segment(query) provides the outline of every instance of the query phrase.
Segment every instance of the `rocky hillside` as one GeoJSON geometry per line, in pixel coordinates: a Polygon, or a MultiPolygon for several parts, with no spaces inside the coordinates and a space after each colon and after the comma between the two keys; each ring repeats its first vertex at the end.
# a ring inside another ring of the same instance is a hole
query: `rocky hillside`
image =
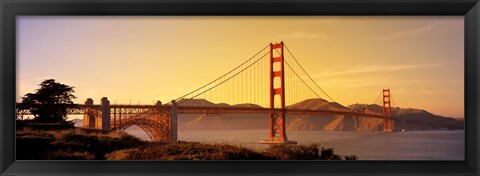
{"type": "MultiPolygon", "coordinates": [[[[399,130],[403,129],[408,130],[433,130],[446,129],[457,130],[464,129],[464,123],[463,119],[445,117],[433,114],[424,110],[408,108],[400,108],[392,108],[392,117],[395,123],[395,130],[399,130]]],[[[348,106],[352,111],[359,112],[379,114],[383,114],[383,108],[378,105],[355,104],[348,106]]]]}
{"type": "Polygon", "coordinates": [[[83,119],[74,119],[70,121],[73,122],[75,127],[83,127],[83,119]]]}
{"type": "MultiPolygon", "coordinates": [[[[179,114],[178,125],[178,130],[265,130],[269,129],[269,117],[265,114],[253,115],[231,114],[200,114],[196,115],[188,114],[179,114]]],[[[366,118],[358,118],[349,116],[337,115],[286,115],[286,126],[287,130],[316,130],[339,131],[382,131],[384,122],[382,119],[366,118]]],[[[416,109],[392,108],[392,117],[394,120],[394,131],[407,130],[419,130],[464,129],[464,120],[460,119],[438,116],[424,110],[416,109]]],[[[354,104],[347,107],[321,99],[309,99],[287,107],[287,109],[307,109],[318,110],[341,111],[349,111],[383,115],[383,108],[378,105],[354,104]]],[[[215,104],[203,99],[194,99],[181,104],[183,106],[205,106],[228,107],[231,105],[225,104],[215,104]]],[[[261,107],[254,104],[237,104],[232,107],[261,107]]],[[[82,122],[80,120],[77,124],[82,122]]]]}
{"type": "MultiPolygon", "coordinates": [[[[383,120],[371,118],[358,118],[349,116],[335,115],[287,115],[286,119],[287,125],[287,130],[322,130],[335,131],[339,130],[344,131],[379,131],[383,130],[383,120]]],[[[228,129],[235,130],[246,129],[244,130],[269,129],[269,120],[267,115],[250,115],[246,116],[239,114],[225,114],[221,115],[179,115],[179,130],[224,130],[228,129]]],[[[452,129],[463,129],[463,120],[435,115],[424,110],[414,109],[392,108],[392,114],[394,121],[394,131],[407,130],[429,130],[452,129]]],[[[287,107],[289,109],[310,109],[314,110],[347,111],[361,112],[366,113],[382,115],[383,111],[382,107],[377,105],[368,105],[356,104],[346,107],[337,103],[333,103],[322,99],[309,99],[287,107]]],[[[191,100],[190,105],[228,106],[227,104],[214,104],[205,100],[191,100]]],[[[238,107],[259,107],[258,105],[246,104],[240,105],[232,105],[238,107]]]]}
{"type": "MultiPolygon", "coordinates": [[[[375,131],[383,129],[383,121],[378,119],[362,118],[354,118],[350,116],[336,115],[302,115],[300,116],[294,116],[291,120],[287,125],[287,130],[316,130],[339,131],[375,131]]],[[[335,111],[352,111],[347,107],[345,107],[337,103],[333,103],[322,99],[309,99],[288,107],[286,108],[299,109],[324,110],[335,111]]]]}

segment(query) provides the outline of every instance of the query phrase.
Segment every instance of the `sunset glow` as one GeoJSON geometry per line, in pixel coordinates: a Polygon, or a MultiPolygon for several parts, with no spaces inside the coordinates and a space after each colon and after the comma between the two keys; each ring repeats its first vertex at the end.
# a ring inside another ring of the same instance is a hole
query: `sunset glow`
{"type": "Polygon", "coordinates": [[[34,91],[43,80],[50,78],[75,87],[76,103],[82,103],[88,98],[93,98],[96,104],[103,97],[108,97],[112,104],[152,104],[158,100],[168,102],[202,86],[234,68],[252,56],[270,43],[284,42],[316,83],[339,103],[345,106],[356,103],[365,104],[373,103],[383,88],[391,89],[396,106],[404,108],[413,108],[424,109],[435,114],[451,117],[464,117],[464,22],[462,16],[456,17],[330,17],[326,16],[306,17],[98,17],[20,16],[17,20],[17,101],[25,94],[34,91]]]}

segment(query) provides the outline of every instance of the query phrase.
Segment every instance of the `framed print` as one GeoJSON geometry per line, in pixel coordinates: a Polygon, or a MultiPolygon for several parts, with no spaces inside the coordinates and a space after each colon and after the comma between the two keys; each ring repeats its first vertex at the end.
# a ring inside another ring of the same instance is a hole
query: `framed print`
{"type": "Polygon", "coordinates": [[[2,48],[1,135],[1,175],[90,174],[106,175],[124,174],[141,175],[162,174],[185,175],[237,174],[308,175],[478,175],[478,22],[479,10],[478,1],[343,1],[239,1],[187,1],[120,1],[98,2],[68,1],[2,1],[2,48]]]}

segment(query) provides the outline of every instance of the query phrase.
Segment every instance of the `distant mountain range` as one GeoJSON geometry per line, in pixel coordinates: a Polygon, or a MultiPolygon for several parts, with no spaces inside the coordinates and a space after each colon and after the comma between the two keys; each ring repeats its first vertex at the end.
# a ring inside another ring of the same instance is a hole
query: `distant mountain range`
{"type": "Polygon", "coordinates": [[[83,125],[83,119],[74,119],[72,120],[71,120],[74,124],[75,127],[82,127],[83,125]]]}
{"type": "MultiPolygon", "coordinates": [[[[391,108],[392,117],[395,122],[395,128],[398,130],[404,129],[407,130],[428,130],[449,129],[456,130],[460,129],[464,129],[464,119],[458,118],[445,117],[433,114],[427,111],[419,109],[407,108],[397,108],[391,108]]],[[[355,104],[347,107],[356,112],[367,112],[379,114],[383,114],[383,107],[376,105],[355,104]]]]}
{"type": "MultiPolygon", "coordinates": [[[[257,115],[228,114],[218,115],[220,114],[200,114],[196,115],[188,114],[179,114],[178,125],[178,130],[264,130],[269,129],[269,120],[268,115],[263,114],[257,115]]],[[[337,115],[310,115],[286,115],[286,124],[287,130],[316,130],[339,131],[379,131],[383,130],[383,120],[372,118],[357,118],[349,116],[337,115]]],[[[460,118],[455,118],[445,117],[433,114],[424,110],[408,108],[392,108],[392,117],[394,121],[394,131],[400,131],[403,129],[408,131],[413,130],[464,130],[464,120],[460,118]]],[[[383,107],[372,104],[354,104],[346,107],[340,104],[320,99],[310,99],[285,107],[288,109],[304,109],[319,110],[342,111],[348,111],[365,113],[383,115],[383,107]]],[[[254,104],[244,104],[230,105],[223,103],[219,104],[215,104],[204,99],[195,99],[182,103],[182,106],[192,106],[237,107],[261,107],[254,104]]],[[[76,123],[81,125],[82,121],[77,119],[76,123]]]]}

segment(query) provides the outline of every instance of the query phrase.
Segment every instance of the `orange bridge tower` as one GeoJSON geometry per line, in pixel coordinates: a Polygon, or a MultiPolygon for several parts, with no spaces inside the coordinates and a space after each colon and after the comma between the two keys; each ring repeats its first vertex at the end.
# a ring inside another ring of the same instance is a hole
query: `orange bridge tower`
{"type": "Polygon", "coordinates": [[[392,122],[393,122],[391,115],[391,104],[390,102],[391,98],[390,93],[390,89],[383,89],[383,115],[386,117],[384,123],[384,131],[389,132],[393,131],[392,130],[392,126],[393,126],[392,122]]]}
{"type": "Polygon", "coordinates": [[[273,44],[274,43],[270,43],[270,84],[269,88],[270,96],[270,106],[271,110],[270,115],[270,127],[269,136],[268,140],[259,141],[262,143],[271,144],[296,144],[296,141],[289,141],[286,134],[285,107],[285,103],[284,64],[284,45],[283,40],[282,42],[273,44]],[[275,108],[276,101],[275,100],[277,96],[280,101],[280,108],[275,108]]]}

